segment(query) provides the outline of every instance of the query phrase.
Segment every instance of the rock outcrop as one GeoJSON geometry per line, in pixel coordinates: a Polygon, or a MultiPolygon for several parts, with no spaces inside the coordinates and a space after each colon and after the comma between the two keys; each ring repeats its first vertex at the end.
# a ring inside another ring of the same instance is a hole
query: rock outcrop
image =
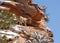
{"type": "Polygon", "coordinates": [[[46,21],[45,14],[42,10],[42,8],[41,8],[36,4],[32,3],[32,0],[14,0],[12,1],[7,1],[1,2],[0,6],[1,4],[0,9],[2,9],[6,11],[14,13],[19,19],[20,20],[18,24],[12,25],[9,26],[9,31],[7,30],[1,30],[0,32],[1,36],[4,36],[5,34],[7,41],[7,43],[54,43],[53,36],[53,34],[49,27],[46,25],[46,23],[45,19],[46,21]],[[10,34],[9,35],[9,33],[10,33],[10,34]],[[13,33],[14,33],[14,34],[13,35],[13,33]],[[16,34],[17,34],[17,35],[16,36],[16,34]],[[12,40],[12,38],[13,38],[13,39],[12,40]]]}

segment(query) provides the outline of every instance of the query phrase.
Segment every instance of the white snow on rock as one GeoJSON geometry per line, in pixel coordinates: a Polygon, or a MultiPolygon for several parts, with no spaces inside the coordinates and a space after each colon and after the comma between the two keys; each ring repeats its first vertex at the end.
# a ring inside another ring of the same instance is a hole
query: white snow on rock
{"type": "Polygon", "coordinates": [[[13,39],[20,36],[19,35],[19,34],[13,32],[9,30],[0,30],[0,34],[3,38],[4,34],[7,38],[8,39],[13,39]]]}
{"type": "Polygon", "coordinates": [[[5,31],[4,30],[0,30],[0,34],[5,33],[5,31]]]}
{"type": "Polygon", "coordinates": [[[14,29],[14,31],[19,33],[20,32],[24,29],[23,26],[19,25],[12,25],[11,27],[13,31],[14,29]]]}

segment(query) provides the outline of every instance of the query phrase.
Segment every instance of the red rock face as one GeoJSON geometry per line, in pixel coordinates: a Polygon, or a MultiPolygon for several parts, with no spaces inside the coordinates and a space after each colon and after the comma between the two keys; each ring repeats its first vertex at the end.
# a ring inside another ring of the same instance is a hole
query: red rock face
{"type": "MultiPolygon", "coordinates": [[[[20,36],[21,38],[20,39],[21,40],[20,43],[53,43],[53,35],[52,33],[51,30],[49,30],[49,28],[46,26],[45,20],[44,20],[44,12],[41,9],[39,9],[39,7],[37,5],[32,4],[32,3],[28,4],[28,2],[25,1],[25,0],[15,0],[15,2],[10,1],[10,2],[3,2],[2,6],[0,7],[1,9],[11,12],[17,15],[16,16],[20,17],[20,16],[22,16],[22,18],[20,18],[22,21],[21,21],[23,24],[26,24],[26,26],[23,26],[22,31],[20,30],[21,32],[17,34],[20,34],[20,36]],[[24,3],[26,3],[24,4],[24,3]],[[24,15],[26,15],[24,16],[24,15]],[[25,19],[25,18],[27,18],[25,19]],[[31,18],[29,19],[29,18],[31,18]],[[26,31],[28,31],[26,32],[26,31]],[[39,38],[41,38],[39,39],[39,38]],[[19,3],[18,2],[19,2],[19,3]],[[31,5],[30,5],[31,4],[31,5]],[[40,37],[41,36],[41,37],[40,37]],[[41,41],[42,40],[42,41],[41,41]]],[[[16,30],[13,30],[16,31],[16,30]]],[[[22,26],[21,26],[22,27],[22,26]]],[[[17,28],[18,29],[18,28],[17,28]]]]}
{"type": "MultiPolygon", "coordinates": [[[[21,6],[21,5],[14,2],[4,2],[2,6],[9,8],[9,10],[7,11],[12,12],[14,13],[18,16],[22,15],[22,11],[23,11],[33,19],[37,21],[40,21],[41,19],[44,15],[43,11],[42,11],[38,9],[39,13],[36,11],[35,12],[36,9],[33,10],[35,11],[32,11],[30,7],[26,5],[27,6],[23,5],[25,6],[21,6]],[[20,6],[19,7],[19,5],[20,5],[20,6]]],[[[34,5],[33,7],[35,7],[34,5]]],[[[6,8],[5,10],[7,10],[6,8]]]]}

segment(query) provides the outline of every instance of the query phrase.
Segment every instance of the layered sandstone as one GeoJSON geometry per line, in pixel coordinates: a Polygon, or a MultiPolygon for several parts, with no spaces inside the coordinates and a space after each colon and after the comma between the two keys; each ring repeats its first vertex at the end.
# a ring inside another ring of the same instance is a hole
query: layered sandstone
{"type": "MultiPolygon", "coordinates": [[[[7,39],[8,42],[7,43],[54,43],[54,40],[53,40],[53,34],[52,31],[49,29],[49,27],[46,25],[46,20],[45,20],[45,12],[42,11],[42,9],[37,4],[34,4],[34,3],[33,4],[31,0],[13,0],[13,1],[4,1],[3,3],[2,2],[0,8],[6,11],[14,13],[18,17],[20,21],[19,22],[18,24],[12,25],[9,26],[10,29],[9,29],[10,31],[19,35],[18,38],[15,37],[15,38],[12,39],[8,37],[7,38],[9,38],[9,39],[7,39]],[[9,39],[10,39],[10,40],[9,39]]],[[[7,35],[7,32],[4,33],[3,34],[6,34],[7,35]]],[[[14,37],[15,35],[13,36],[14,37]]],[[[0,33],[2,33],[0,32],[0,33]]],[[[8,32],[9,32],[9,31],[8,32]]],[[[13,34],[12,34],[13,35],[13,34]]]]}

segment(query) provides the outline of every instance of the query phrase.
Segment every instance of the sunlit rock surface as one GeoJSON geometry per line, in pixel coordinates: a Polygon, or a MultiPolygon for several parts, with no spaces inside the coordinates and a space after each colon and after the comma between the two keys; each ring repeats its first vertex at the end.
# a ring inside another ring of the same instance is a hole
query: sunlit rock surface
{"type": "Polygon", "coordinates": [[[37,30],[33,27],[27,26],[16,25],[12,27],[11,27],[13,32],[15,32],[19,34],[20,34],[20,38],[22,38],[19,40],[24,40],[24,42],[22,41],[19,42],[21,43],[53,43],[53,35],[51,31],[47,26],[46,29],[44,27],[45,30],[40,31],[42,30],[37,30]],[[16,30],[16,28],[17,28],[17,29],[16,30]]]}
{"type": "Polygon", "coordinates": [[[2,38],[5,34],[7,42],[8,43],[53,43],[53,35],[51,31],[51,29],[50,31],[48,27],[45,31],[45,29],[43,30],[37,30],[36,28],[28,26],[16,25],[12,25],[14,26],[10,26],[11,30],[0,30],[0,34],[2,38]],[[47,31],[46,32],[46,30],[47,30],[47,31]]]}
{"type": "MultiPolygon", "coordinates": [[[[35,6],[32,6],[28,4],[28,2],[24,0],[24,1],[23,0],[20,1],[20,0],[19,0],[20,4],[15,5],[15,3],[13,3],[13,6],[16,6],[16,8],[15,7],[13,7],[13,9],[10,10],[14,13],[13,15],[12,13],[5,11],[2,10],[2,11],[0,11],[0,27],[1,29],[0,29],[0,43],[54,43],[54,40],[53,40],[53,34],[51,30],[48,26],[46,26],[46,22],[49,19],[45,20],[44,18],[47,18],[47,17],[45,17],[44,13],[45,13],[45,9],[42,8],[41,10],[39,7],[36,3],[35,6]],[[17,14],[20,15],[21,12],[20,11],[22,11],[23,16],[19,16],[20,18],[16,17],[17,14]],[[26,19],[24,17],[25,14],[27,16],[26,19]],[[19,8],[21,9],[19,10],[19,8]],[[42,10],[44,10],[44,12],[42,10]],[[14,10],[15,12],[13,12],[14,10]],[[38,7],[38,8],[35,8],[38,7]],[[15,8],[15,10],[14,9],[15,8]],[[16,9],[17,8],[17,10],[16,9]],[[27,8],[25,9],[25,8],[27,8]],[[40,12],[38,13],[38,12],[40,12]],[[16,15],[15,14],[16,13],[16,15]],[[29,18],[31,18],[29,19],[29,18]],[[25,3],[25,4],[24,4],[25,3]],[[24,7],[23,6],[24,6],[24,7]],[[18,11],[19,11],[19,12],[18,11]],[[20,12],[20,13],[19,13],[20,12]],[[28,14],[27,14],[28,13],[28,14]],[[27,15],[28,15],[28,16],[27,15]],[[31,20],[30,20],[31,19],[31,20]]],[[[8,5],[11,5],[12,4],[11,1],[5,1],[6,4],[8,2],[8,5]]],[[[6,8],[2,6],[0,7],[0,9],[6,8]],[[2,8],[3,7],[3,8],[2,8]]],[[[0,5],[3,3],[3,0],[1,0],[0,5]]],[[[18,2],[17,0],[14,0],[18,2]]],[[[6,7],[9,7],[9,6],[6,6],[6,7]]],[[[32,4],[31,2],[30,4],[32,4]]],[[[34,3],[33,4],[34,5],[34,3]]],[[[12,6],[11,7],[12,8],[12,6]]],[[[4,5],[4,4],[3,4],[4,5]]],[[[6,10],[6,9],[5,9],[6,10]]]]}

